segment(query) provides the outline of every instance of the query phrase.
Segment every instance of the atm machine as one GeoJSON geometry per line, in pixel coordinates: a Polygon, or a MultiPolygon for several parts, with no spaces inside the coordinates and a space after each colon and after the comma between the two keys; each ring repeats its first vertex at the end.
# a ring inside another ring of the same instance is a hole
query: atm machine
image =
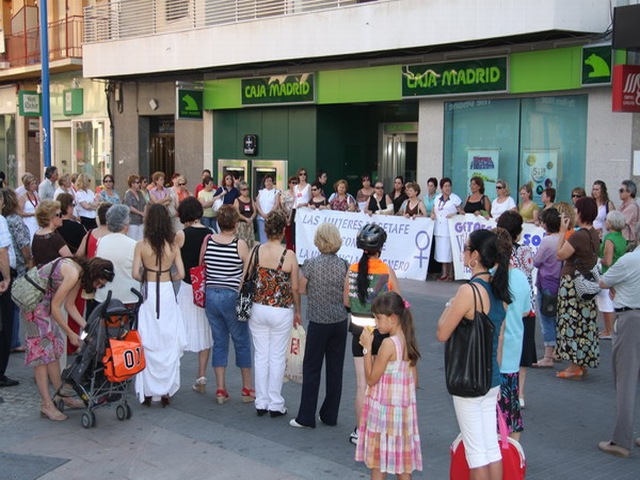
{"type": "Polygon", "coordinates": [[[228,174],[231,174],[240,181],[250,181],[248,174],[249,170],[248,166],[250,161],[246,160],[218,159],[218,167],[217,176],[215,180],[217,186],[222,186],[224,177],[228,174]]]}
{"type": "Polygon", "coordinates": [[[251,160],[251,186],[252,198],[256,198],[259,190],[263,188],[264,177],[268,174],[272,175],[274,179],[274,186],[281,191],[287,188],[287,178],[288,162],[285,160],[251,160]]]}

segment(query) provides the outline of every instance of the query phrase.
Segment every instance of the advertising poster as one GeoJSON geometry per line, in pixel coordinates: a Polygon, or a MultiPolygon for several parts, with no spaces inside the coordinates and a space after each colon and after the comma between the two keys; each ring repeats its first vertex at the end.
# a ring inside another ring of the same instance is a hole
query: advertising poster
{"type": "Polygon", "coordinates": [[[314,237],[317,227],[324,222],[333,223],[339,230],[343,244],[337,254],[351,264],[359,262],[363,252],[356,245],[356,236],[362,226],[374,222],[380,225],[387,233],[387,239],[380,258],[394,270],[398,278],[425,280],[426,278],[433,235],[434,222],[429,218],[417,218],[413,220],[397,216],[375,215],[370,216],[363,213],[346,212],[301,208],[296,211],[296,252],[299,264],[303,264],[306,259],[315,257],[320,254],[314,244],[314,237]]]}
{"type": "Polygon", "coordinates": [[[541,198],[542,191],[546,188],[557,188],[557,174],[558,152],[555,150],[523,150],[523,168],[522,168],[524,183],[528,183],[531,187],[533,192],[532,200],[537,204],[542,205],[541,198]]]}
{"type": "MultiPolygon", "coordinates": [[[[453,216],[449,220],[449,228],[453,263],[455,276],[455,280],[463,280],[471,278],[471,271],[463,264],[463,253],[468,237],[473,231],[481,229],[494,229],[496,225],[495,219],[486,219],[481,216],[476,216],[471,214],[453,216]]],[[[531,246],[535,255],[545,233],[544,229],[533,224],[523,224],[523,232],[519,241],[520,245],[524,245],[531,246]]],[[[534,271],[534,280],[535,278],[535,269],[534,271]]]]}
{"type": "MultiPolygon", "coordinates": [[[[467,187],[471,178],[476,176],[482,178],[485,184],[485,190],[489,196],[495,190],[494,188],[498,178],[499,156],[499,150],[495,149],[468,149],[467,176],[467,187]]],[[[495,197],[495,192],[492,196],[495,197]]]]}

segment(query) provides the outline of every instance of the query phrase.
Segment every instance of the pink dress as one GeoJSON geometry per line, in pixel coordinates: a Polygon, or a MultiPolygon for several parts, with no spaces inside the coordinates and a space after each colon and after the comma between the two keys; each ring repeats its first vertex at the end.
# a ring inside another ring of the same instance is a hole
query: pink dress
{"type": "Polygon", "coordinates": [[[48,278],[50,271],[51,275],[51,288],[48,288],[41,302],[34,311],[25,313],[25,338],[26,350],[25,365],[32,366],[46,365],[55,361],[63,354],[65,346],[61,329],[51,315],[51,302],[54,295],[62,283],[63,279],[61,271],[63,263],[74,262],[70,259],[63,259],[57,263],[55,269],[51,272],[51,269],[55,260],[39,269],[39,275],[43,278],[48,278]]]}
{"type": "Polygon", "coordinates": [[[354,460],[364,462],[368,468],[378,468],[382,472],[395,474],[410,473],[415,470],[422,470],[422,460],[420,439],[417,420],[415,386],[409,363],[403,360],[403,349],[397,336],[390,336],[396,347],[397,360],[388,363],[384,373],[375,385],[367,387],[366,396],[359,429],[359,437],[354,460]]]}

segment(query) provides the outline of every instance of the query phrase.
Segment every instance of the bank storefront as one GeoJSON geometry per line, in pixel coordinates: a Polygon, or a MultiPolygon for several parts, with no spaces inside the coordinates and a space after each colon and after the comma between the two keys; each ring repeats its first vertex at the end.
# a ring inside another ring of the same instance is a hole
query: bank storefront
{"type": "Polygon", "coordinates": [[[487,195],[495,197],[495,181],[499,178],[509,182],[515,195],[520,185],[530,183],[537,201],[544,187],[558,188],[558,199],[568,200],[573,187],[601,178],[610,183],[628,175],[630,169],[631,117],[611,114],[611,91],[612,50],[608,44],[526,52],[456,61],[310,72],[277,76],[215,80],[205,80],[204,108],[213,112],[212,133],[214,170],[219,159],[274,159],[286,161],[289,175],[302,166],[312,173],[317,169],[327,170],[330,180],[346,177],[353,192],[359,188],[359,174],[369,171],[390,187],[393,176],[401,174],[425,186],[429,177],[450,176],[457,195],[466,196],[470,176],[479,175],[487,182],[487,195]],[[244,155],[243,140],[246,134],[254,134],[259,146],[252,156],[244,155]],[[616,162],[614,171],[604,165],[603,158],[616,162]]]}

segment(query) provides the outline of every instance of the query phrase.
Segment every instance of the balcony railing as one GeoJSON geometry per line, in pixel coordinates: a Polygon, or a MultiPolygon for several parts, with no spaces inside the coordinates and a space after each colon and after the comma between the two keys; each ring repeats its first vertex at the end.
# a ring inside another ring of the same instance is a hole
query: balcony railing
{"type": "Polygon", "coordinates": [[[85,44],[126,38],[147,36],[162,33],[175,33],[208,27],[303,13],[336,9],[376,0],[114,0],[84,8],[85,27],[84,36],[85,44]]]}
{"type": "MultiPolygon", "coordinates": [[[[68,58],[82,58],[82,42],[83,20],[82,16],[72,16],[65,19],[48,24],[49,61],[53,61],[68,58]]],[[[40,27],[35,27],[23,31],[17,34],[6,36],[6,58],[10,63],[11,67],[23,66],[41,63],[40,50],[40,27]]]]}

